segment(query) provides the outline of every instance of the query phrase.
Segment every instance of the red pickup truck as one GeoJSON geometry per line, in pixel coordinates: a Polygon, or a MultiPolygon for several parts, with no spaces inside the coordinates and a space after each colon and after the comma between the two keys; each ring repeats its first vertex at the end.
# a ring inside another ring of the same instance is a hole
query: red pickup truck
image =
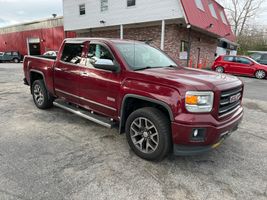
{"type": "Polygon", "coordinates": [[[180,67],[162,51],[141,42],[125,40],[93,38],[75,38],[64,41],[56,58],[26,56],[24,62],[25,84],[30,86],[33,99],[37,107],[41,109],[48,109],[54,105],[109,128],[117,125],[120,133],[125,133],[130,147],[140,157],[149,160],[161,160],[171,151],[176,155],[193,155],[207,151],[220,145],[223,140],[238,128],[243,116],[243,110],[241,102],[244,88],[243,83],[236,77],[209,71],[204,71],[180,67]]]}

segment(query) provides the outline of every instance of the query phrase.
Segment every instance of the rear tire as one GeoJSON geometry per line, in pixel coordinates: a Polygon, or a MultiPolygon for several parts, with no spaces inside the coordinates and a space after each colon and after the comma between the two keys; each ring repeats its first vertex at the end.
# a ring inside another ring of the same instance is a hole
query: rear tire
{"type": "Polygon", "coordinates": [[[135,154],[144,159],[154,161],[159,161],[163,159],[169,152],[171,147],[171,138],[170,123],[166,116],[159,110],[155,108],[149,107],[145,107],[147,108],[142,108],[135,111],[129,116],[126,122],[126,135],[128,143],[131,148],[135,153],[135,154]]]}
{"type": "Polygon", "coordinates": [[[47,109],[52,107],[53,105],[54,98],[51,96],[47,90],[43,80],[36,80],[32,85],[32,93],[34,102],[36,106],[40,109],[47,109]]]}
{"type": "Polygon", "coordinates": [[[264,79],[266,76],[266,72],[263,70],[257,70],[255,74],[255,77],[258,79],[264,79]]]}
{"type": "Polygon", "coordinates": [[[215,71],[219,73],[224,73],[224,68],[221,66],[219,66],[215,68],[215,71]]]}

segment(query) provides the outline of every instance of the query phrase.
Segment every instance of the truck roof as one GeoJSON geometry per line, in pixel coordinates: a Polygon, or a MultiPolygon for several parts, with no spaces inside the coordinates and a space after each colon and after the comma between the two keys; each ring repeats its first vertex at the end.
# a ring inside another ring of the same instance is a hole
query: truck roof
{"type": "Polygon", "coordinates": [[[78,43],[82,42],[81,43],[91,40],[100,41],[110,43],[144,43],[144,42],[132,40],[125,39],[111,38],[93,38],[87,37],[89,38],[68,38],[64,40],[67,43],[73,43],[71,42],[75,43],[80,42],[78,43]]]}

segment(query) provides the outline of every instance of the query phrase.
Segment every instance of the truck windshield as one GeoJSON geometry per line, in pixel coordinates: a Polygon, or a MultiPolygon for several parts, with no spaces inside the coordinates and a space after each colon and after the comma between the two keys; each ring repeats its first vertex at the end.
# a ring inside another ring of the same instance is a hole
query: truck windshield
{"type": "Polygon", "coordinates": [[[177,67],[177,64],[169,58],[169,57],[159,50],[146,44],[138,43],[117,43],[116,46],[123,57],[131,69],[136,71],[138,70],[156,68],[173,67],[177,67]]]}

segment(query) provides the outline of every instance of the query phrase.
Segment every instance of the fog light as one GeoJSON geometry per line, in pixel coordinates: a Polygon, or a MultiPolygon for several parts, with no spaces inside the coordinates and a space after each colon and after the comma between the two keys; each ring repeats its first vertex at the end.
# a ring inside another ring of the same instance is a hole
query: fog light
{"type": "Polygon", "coordinates": [[[198,133],[198,129],[196,129],[193,134],[194,137],[197,137],[198,133]]]}
{"type": "Polygon", "coordinates": [[[200,128],[196,128],[198,129],[193,129],[192,131],[190,140],[194,142],[204,142],[205,140],[206,133],[206,129],[200,128]]]}

